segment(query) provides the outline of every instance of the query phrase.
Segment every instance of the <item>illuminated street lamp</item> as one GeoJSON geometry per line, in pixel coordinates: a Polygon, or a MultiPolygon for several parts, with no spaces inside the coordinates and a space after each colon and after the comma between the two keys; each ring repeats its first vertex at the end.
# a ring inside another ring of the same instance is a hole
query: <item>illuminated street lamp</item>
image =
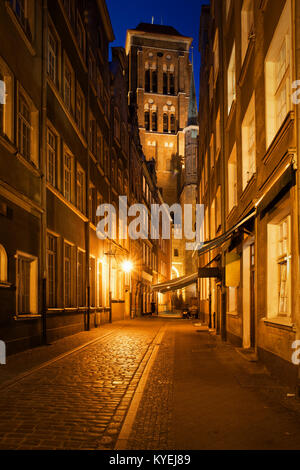
{"type": "Polygon", "coordinates": [[[129,275],[129,313],[131,319],[132,317],[132,296],[131,277],[131,273],[133,269],[133,263],[129,260],[125,260],[122,265],[122,268],[125,274],[129,275]]]}
{"type": "Polygon", "coordinates": [[[124,260],[122,267],[124,272],[128,274],[130,274],[133,268],[133,265],[131,261],[127,260],[125,262],[124,260]]]}

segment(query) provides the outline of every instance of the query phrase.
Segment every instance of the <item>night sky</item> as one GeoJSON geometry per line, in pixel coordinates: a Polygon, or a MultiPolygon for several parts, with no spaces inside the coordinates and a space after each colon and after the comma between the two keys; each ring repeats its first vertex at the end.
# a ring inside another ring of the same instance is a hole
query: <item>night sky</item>
{"type": "Polygon", "coordinates": [[[201,8],[202,4],[208,4],[210,0],[150,0],[150,2],[133,0],[129,1],[123,0],[107,0],[107,4],[109,11],[116,40],[112,45],[115,46],[125,46],[126,29],[133,29],[141,22],[151,23],[153,15],[155,24],[161,24],[173,26],[183,35],[194,38],[193,47],[194,45],[194,66],[197,94],[198,96],[200,57],[198,50],[198,41],[200,18],[201,8]]]}

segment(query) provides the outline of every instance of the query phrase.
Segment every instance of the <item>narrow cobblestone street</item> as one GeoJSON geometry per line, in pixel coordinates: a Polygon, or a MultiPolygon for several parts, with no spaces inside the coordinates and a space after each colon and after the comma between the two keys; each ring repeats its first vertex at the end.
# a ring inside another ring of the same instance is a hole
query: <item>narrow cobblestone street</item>
{"type": "Polygon", "coordinates": [[[50,346],[36,349],[9,357],[7,366],[1,367],[0,398],[0,449],[158,449],[162,450],[181,449],[296,449],[300,447],[300,406],[294,397],[287,398],[288,390],[273,379],[260,363],[250,363],[241,358],[232,346],[221,343],[216,336],[198,330],[197,325],[189,321],[151,318],[107,325],[89,333],[83,333],[58,341],[50,346]]]}

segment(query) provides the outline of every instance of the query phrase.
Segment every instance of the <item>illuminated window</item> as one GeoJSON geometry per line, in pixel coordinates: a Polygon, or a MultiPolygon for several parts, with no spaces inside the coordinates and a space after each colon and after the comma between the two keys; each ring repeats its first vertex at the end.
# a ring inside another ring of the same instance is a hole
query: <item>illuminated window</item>
{"type": "Polygon", "coordinates": [[[266,105],[267,146],[269,146],[279,129],[291,108],[291,53],[292,49],[291,44],[291,1],[287,0],[285,7],[281,16],[266,57],[265,64],[266,105]]]}
{"type": "Polygon", "coordinates": [[[34,314],[38,313],[38,263],[37,259],[29,255],[24,254],[20,255],[17,255],[17,312],[19,315],[28,314],[34,314]]]}
{"type": "Polygon", "coordinates": [[[228,113],[229,115],[232,105],[236,98],[236,72],[235,67],[236,69],[235,52],[235,44],[234,44],[231,55],[228,67],[227,75],[228,85],[227,83],[228,90],[227,88],[228,94],[228,113]]]}
{"type": "Polygon", "coordinates": [[[268,306],[268,317],[284,317],[286,318],[291,316],[291,217],[288,216],[280,220],[273,220],[268,225],[268,306]]]}
{"type": "Polygon", "coordinates": [[[13,140],[13,104],[14,100],[13,83],[13,78],[12,74],[4,61],[0,58],[0,134],[4,134],[11,140],[13,140]]]}
{"type": "Polygon", "coordinates": [[[245,115],[242,125],[242,153],[243,185],[243,189],[245,189],[247,185],[252,178],[256,171],[256,140],[255,117],[255,99],[254,95],[253,95],[245,115]]]}
{"type": "Polygon", "coordinates": [[[237,164],[236,151],[236,147],[235,145],[228,161],[228,213],[230,213],[233,208],[237,205],[237,164]]]}
{"type": "Polygon", "coordinates": [[[253,0],[244,0],[242,8],[241,17],[241,23],[242,45],[242,63],[244,60],[248,47],[249,43],[251,40],[251,36],[253,33],[254,16],[253,7],[253,0]]]}
{"type": "Polygon", "coordinates": [[[7,282],[8,267],[7,260],[7,254],[4,247],[1,244],[0,247],[0,283],[3,282],[7,282]]]}

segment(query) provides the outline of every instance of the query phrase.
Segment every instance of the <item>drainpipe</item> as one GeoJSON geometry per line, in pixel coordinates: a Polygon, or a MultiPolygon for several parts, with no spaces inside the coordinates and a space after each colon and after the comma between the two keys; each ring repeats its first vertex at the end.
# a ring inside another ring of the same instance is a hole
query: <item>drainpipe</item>
{"type": "MultiPolygon", "coordinates": [[[[87,163],[86,186],[86,213],[88,220],[85,224],[85,239],[86,261],[86,290],[87,300],[86,298],[87,312],[86,324],[85,326],[87,331],[90,331],[90,311],[91,307],[90,302],[91,301],[90,288],[90,241],[89,206],[89,193],[90,171],[90,160],[89,151],[90,145],[89,120],[90,98],[89,75],[89,71],[87,74],[87,108],[86,119],[87,141],[87,163]]],[[[87,45],[88,11],[86,2],[84,13],[86,40],[87,45]]],[[[88,65],[89,49],[87,46],[86,55],[86,61],[88,65]]]]}
{"type": "Polygon", "coordinates": [[[47,263],[46,255],[47,245],[47,199],[46,178],[47,170],[46,166],[47,156],[47,150],[46,146],[47,136],[46,126],[47,116],[47,59],[48,25],[48,13],[47,0],[43,0],[42,25],[42,94],[41,101],[42,105],[41,128],[41,142],[40,146],[41,158],[41,194],[42,210],[43,210],[41,218],[41,258],[42,290],[42,344],[47,344],[47,302],[46,298],[47,278],[47,273],[46,269],[47,263]]]}
{"type": "MultiPolygon", "coordinates": [[[[220,65],[219,72],[222,79],[223,87],[221,91],[220,106],[220,113],[222,114],[221,137],[221,192],[222,196],[221,200],[222,230],[224,234],[226,230],[226,181],[225,175],[226,171],[225,160],[225,134],[224,130],[225,116],[225,94],[224,65],[223,60],[224,62],[223,29],[223,19],[222,17],[223,13],[221,9],[220,14],[219,28],[220,34],[220,65]]],[[[221,337],[224,342],[227,340],[227,324],[226,301],[225,269],[225,254],[222,248],[222,258],[221,262],[222,268],[221,291],[221,316],[220,321],[221,337]]]]}

